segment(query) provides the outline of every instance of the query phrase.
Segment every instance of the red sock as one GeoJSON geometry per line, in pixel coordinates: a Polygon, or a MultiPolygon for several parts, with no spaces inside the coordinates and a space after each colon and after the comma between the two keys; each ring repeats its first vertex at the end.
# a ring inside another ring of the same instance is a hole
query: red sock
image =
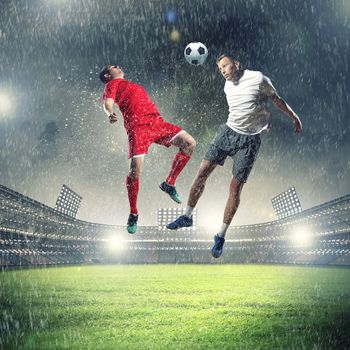
{"type": "Polygon", "coordinates": [[[176,179],[183,169],[190,159],[192,157],[186,153],[178,152],[175,157],[169,174],[167,178],[166,179],[166,183],[170,184],[170,185],[174,186],[175,184],[176,179]]]}
{"type": "Polygon", "coordinates": [[[131,179],[128,175],[126,178],[126,184],[128,195],[130,206],[130,213],[134,214],[138,214],[137,203],[137,199],[139,188],[139,178],[133,179],[131,179]]]}

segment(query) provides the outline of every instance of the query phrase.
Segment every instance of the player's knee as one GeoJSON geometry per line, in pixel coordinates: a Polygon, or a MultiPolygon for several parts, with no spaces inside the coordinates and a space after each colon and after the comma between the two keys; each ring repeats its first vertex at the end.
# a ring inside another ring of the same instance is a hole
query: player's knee
{"type": "Polygon", "coordinates": [[[188,143],[188,148],[191,154],[192,154],[195,149],[197,144],[194,138],[191,137],[188,143]]]}
{"type": "Polygon", "coordinates": [[[140,176],[140,171],[137,169],[130,169],[128,176],[131,180],[135,180],[139,178],[140,176]]]}
{"type": "Polygon", "coordinates": [[[196,179],[196,183],[197,181],[198,185],[204,185],[208,177],[208,171],[207,173],[206,169],[200,169],[198,173],[196,179]]]}
{"type": "Polygon", "coordinates": [[[209,177],[213,170],[213,166],[210,162],[203,160],[200,167],[199,172],[198,171],[199,176],[204,177],[206,180],[209,177]]]}
{"type": "Polygon", "coordinates": [[[181,151],[190,155],[192,154],[195,149],[196,145],[196,142],[190,135],[184,143],[183,147],[180,148],[181,151]]]}
{"type": "Polygon", "coordinates": [[[192,184],[191,189],[191,193],[195,195],[196,196],[200,196],[203,191],[204,191],[205,185],[205,181],[199,181],[201,180],[197,177],[193,183],[192,184]]]}
{"type": "Polygon", "coordinates": [[[238,202],[240,198],[240,195],[242,188],[244,184],[244,183],[232,180],[230,186],[230,193],[238,202]]]}
{"type": "Polygon", "coordinates": [[[232,188],[231,186],[230,190],[230,194],[232,198],[236,201],[239,201],[240,199],[240,190],[236,188],[232,188]]]}

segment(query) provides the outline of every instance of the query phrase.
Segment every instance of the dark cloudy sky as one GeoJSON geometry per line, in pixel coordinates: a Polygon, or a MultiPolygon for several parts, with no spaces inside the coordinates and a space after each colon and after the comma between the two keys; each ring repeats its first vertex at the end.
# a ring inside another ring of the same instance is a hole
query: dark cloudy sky
{"type": "MultiPolygon", "coordinates": [[[[350,192],[350,73],[350,0],[242,0],[238,1],[118,0],[102,1],[82,0],[1,0],[0,5],[0,124],[1,169],[0,183],[53,207],[63,182],[83,197],[82,206],[78,215],[80,219],[105,223],[124,224],[129,213],[124,179],[128,169],[126,136],[122,123],[110,125],[102,111],[100,98],[104,88],[97,78],[100,68],[107,63],[119,64],[124,68],[127,78],[145,86],[167,120],[181,125],[197,139],[198,145],[195,155],[179,179],[177,187],[185,199],[206,148],[218,126],[226,120],[228,112],[223,89],[224,82],[218,73],[215,63],[217,55],[227,52],[234,52],[247,68],[261,71],[270,78],[277,89],[302,119],[304,131],[301,136],[294,136],[290,120],[271,106],[273,130],[263,137],[262,148],[254,169],[243,191],[241,205],[234,224],[247,224],[275,219],[270,201],[272,197],[292,186],[296,187],[304,209],[350,192]],[[207,45],[210,55],[203,67],[191,67],[183,58],[184,47],[191,41],[201,41],[207,45]],[[175,29],[182,35],[179,41],[172,41],[170,35],[175,29]]],[[[166,176],[176,150],[153,145],[146,159],[139,198],[140,224],[156,224],[156,209],[161,206],[173,207],[173,203],[158,190],[158,185],[166,176]]],[[[199,204],[199,224],[216,227],[220,224],[230,178],[232,162],[228,160],[226,165],[214,173],[199,204]]]]}

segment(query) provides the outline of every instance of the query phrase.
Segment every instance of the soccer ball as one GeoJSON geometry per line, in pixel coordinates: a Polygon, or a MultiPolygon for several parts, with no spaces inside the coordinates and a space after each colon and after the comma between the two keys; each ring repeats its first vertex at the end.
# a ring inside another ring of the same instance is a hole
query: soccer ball
{"type": "Polygon", "coordinates": [[[189,44],[188,44],[185,49],[184,51],[184,55],[187,62],[193,65],[202,65],[205,61],[208,55],[208,50],[206,46],[203,43],[199,42],[193,42],[189,44]]]}

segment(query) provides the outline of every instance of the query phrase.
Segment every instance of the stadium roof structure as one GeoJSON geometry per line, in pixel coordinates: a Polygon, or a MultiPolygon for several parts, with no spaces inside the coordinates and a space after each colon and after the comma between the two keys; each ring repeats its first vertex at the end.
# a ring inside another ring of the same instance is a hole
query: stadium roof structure
{"type": "Polygon", "coordinates": [[[212,243],[213,232],[203,226],[193,230],[181,230],[176,232],[157,226],[139,226],[137,235],[128,235],[124,226],[99,224],[76,219],[10,189],[0,185],[0,266],[9,266],[63,264],[78,264],[86,262],[103,262],[109,256],[109,262],[128,263],[262,263],[323,264],[350,265],[350,194],[319,205],[282,219],[258,224],[235,226],[230,227],[226,237],[224,256],[213,261],[209,250],[212,243]],[[312,236],[312,244],[308,245],[304,240],[312,236]],[[113,246],[118,249],[109,255],[108,250],[113,246]],[[305,242],[299,241],[300,237],[305,242]]]}
{"type": "MultiPolygon", "coordinates": [[[[103,239],[107,233],[116,232],[123,234],[125,230],[124,226],[100,224],[77,219],[59,212],[48,206],[4,186],[0,185],[0,230],[4,230],[29,235],[41,235],[46,237],[72,239],[103,239]]],[[[350,233],[350,194],[349,194],[303,211],[282,219],[258,224],[235,226],[230,227],[228,233],[228,239],[239,240],[262,240],[285,239],[291,228],[297,225],[307,225],[314,234],[320,236],[336,236],[337,234],[350,233]]],[[[206,239],[214,234],[206,228],[198,226],[197,230],[189,231],[179,231],[174,239],[174,232],[166,230],[160,230],[158,226],[139,226],[140,235],[128,238],[134,240],[142,239],[146,240],[183,239],[206,239]]]]}
{"type": "Polygon", "coordinates": [[[94,231],[90,229],[96,227],[103,228],[110,228],[110,225],[99,224],[76,219],[69,215],[60,212],[46,205],[26,196],[4,186],[0,184],[0,230],[5,230],[9,232],[20,233],[32,235],[39,235],[56,237],[75,238],[77,237],[94,238],[94,231]]]}

